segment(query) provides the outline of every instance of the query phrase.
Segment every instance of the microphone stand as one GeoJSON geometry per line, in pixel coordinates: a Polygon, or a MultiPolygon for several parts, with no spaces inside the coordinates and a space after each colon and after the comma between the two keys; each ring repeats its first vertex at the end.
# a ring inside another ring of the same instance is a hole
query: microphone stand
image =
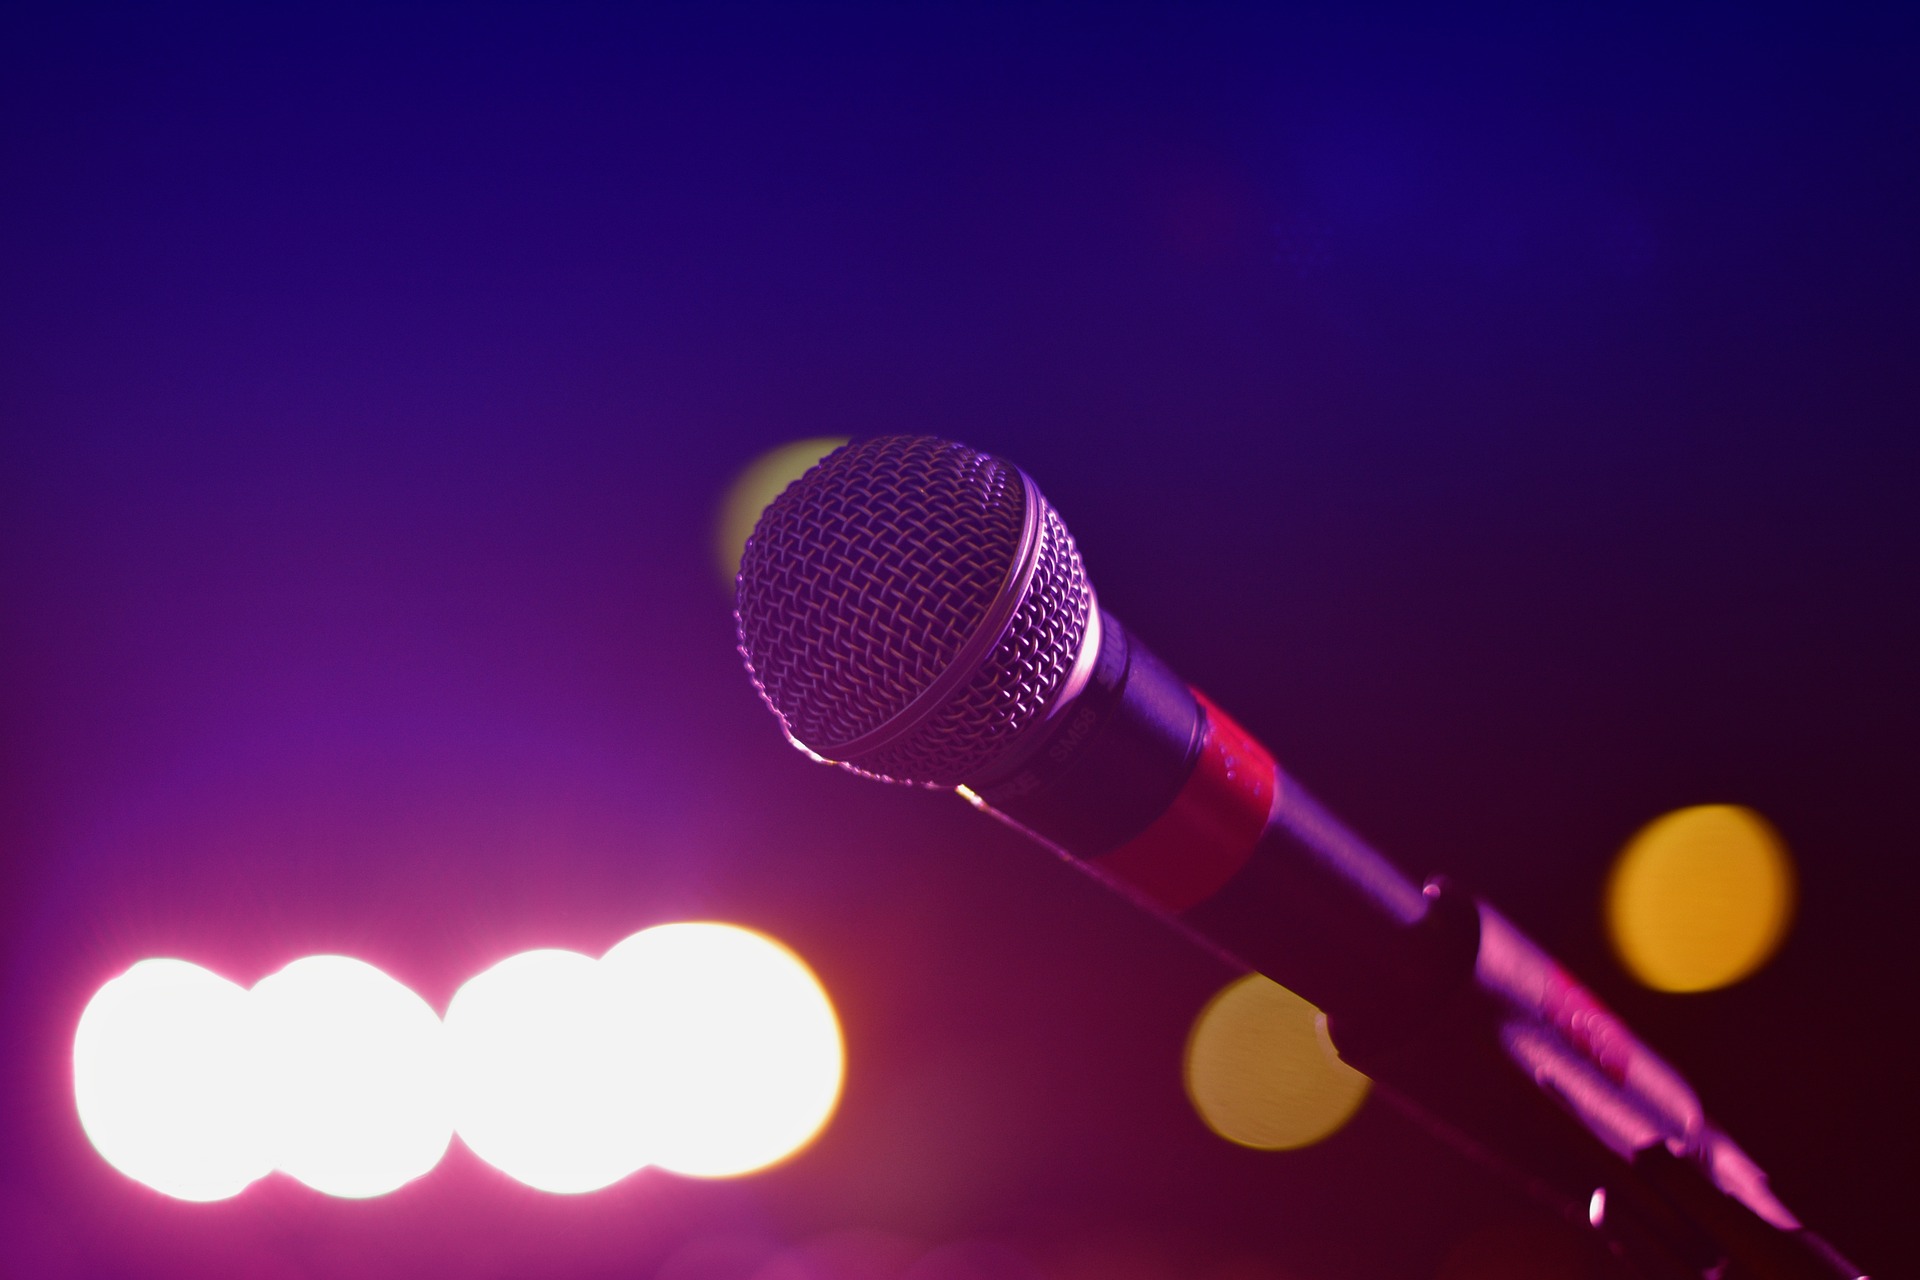
{"type": "Polygon", "coordinates": [[[1865,1273],[1800,1223],[1767,1189],[1765,1176],[1727,1136],[1708,1123],[1685,1083],[1634,1039],[1617,1020],[1495,912],[1440,876],[1421,887],[1429,910],[1406,931],[1392,967],[1419,977],[1389,998],[1329,989],[1328,1030],[1344,1061],[1371,1077],[1389,1100],[1450,1145],[1506,1177],[1565,1218],[1589,1224],[1619,1263],[1646,1280],[1864,1280],[1865,1273]]]}

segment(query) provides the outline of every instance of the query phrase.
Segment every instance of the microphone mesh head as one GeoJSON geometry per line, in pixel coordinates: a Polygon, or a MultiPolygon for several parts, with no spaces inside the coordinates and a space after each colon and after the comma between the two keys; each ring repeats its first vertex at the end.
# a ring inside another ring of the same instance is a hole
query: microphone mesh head
{"type": "Polygon", "coordinates": [[[848,445],[827,456],[766,508],[747,544],[738,577],[736,613],[740,650],[762,696],[796,744],[860,772],[895,781],[944,786],[963,784],[1005,753],[1021,731],[1040,720],[1069,676],[1086,634],[1093,598],[1076,548],[1062,521],[1042,499],[1031,579],[1018,575],[1030,489],[1014,466],[963,446],[927,437],[884,437],[848,445]],[[835,751],[873,734],[912,708],[893,734],[849,757],[835,751]],[[950,670],[971,641],[990,644],[971,673],[950,670]],[[932,705],[915,705],[943,675],[951,692],[932,705]],[[998,638],[974,639],[991,617],[1004,617],[1012,613],[998,638]]]}

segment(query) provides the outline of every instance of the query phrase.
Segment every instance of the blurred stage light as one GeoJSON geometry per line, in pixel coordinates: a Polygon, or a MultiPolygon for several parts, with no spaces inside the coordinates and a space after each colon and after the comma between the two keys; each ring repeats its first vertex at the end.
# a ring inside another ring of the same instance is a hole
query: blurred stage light
{"type": "Polygon", "coordinates": [[[1621,852],[1611,872],[1605,894],[1606,922],[1615,950],[1628,970],[1645,985],[1668,992],[1699,992],[1726,986],[1753,973],[1774,953],[1787,931],[1794,908],[1795,878],[1790,855],[1772,827],[1753,810],[1731,805],[1706,805],[1678,810],[1659,818],[1638,832],[1621,852]]]}
{"type": "Polygon", "coordinates": [[[255,985],[250,996],[264,1063],[273,1150],[280,1170],[327,1194],[363,1198],[388,1193],[435,1167],[450,1141],[453,1123],[446,1094],[441,1021],[414,992],[370,964],[340,955],[301,958],[255,985]]]}
{"type": "Polygon", "coordinates": [[[370,1198],[393,1190],[433,1168],[456,1130],[478,1155],[515,1179],[546,1192],[575,1193],[600,1189],[652,1162],[680,1174],[715,1177],[753,1172],[797,1152],[822,1128],[838,1100],[845,1055],[832,1003],[803,961],[772,939],[735,925],[690,923],[656,927],[626,939],[600,959],[549,949],[509,957],[459,988],[443,1023],[415,993],[368,963],[342,956],[306,956],[246,990],[178,959],[142,961],[98,991],[81,1016],[73,1047],[75,1099],[83,1127],[102,1156],[124,1173],[172,1196],[195,1200],[225,1199],[275,1168],[329,1195],[370,1198]]]}
{"type": "Polygon", "coordinates": [[[827,453],[849,442],[847,437],[819,437],[794,442],[763,453],[738,474],[723,499],[716,531],[716,561],[727,590],[732,591],[745,543],[765,506],[827,453]]]}
{"type": "Polygon", "coordinates": [[[676,1173],[712,1177],[746,1174],[782,1159],[802,1148],[824,1125],[838,1098],[844,1071],[844,1052],[837,1020],[826,993],[803,961],[778,943],[749,929],[717,923],[685,923],[654,927],[616,944],[601,961],[614,1003],[633,1024],[631,1042],[643,1045],[642,1094],[646,1100],[647,1160],[676,1173]]]}
{"type": "Polygon", "coordinates": [[[93,1146],[114,1168],[158,1191],[184,1200],[209,1201],[231,1197],[271,1170],[274,1160],[263,1129],[262,1079],[246,990],[198,966],[177,959],[148,959],[105,984],[89,1002],[78,1024],[73,1049],[75,1101],[82,1125],[93,1146]]]}
{"type": "Polygon", "coordinates": [[[1370,1086],[1367,1077],[1340,1061],[1326,1034],[1324,1019],[1312,1004],[1261,975],[1250,974],[1224,987],[1197,1017],[1186,1046],[1185,1077],[1188,1094],[1202,1120],[1218,1135],[1241,1145],[1266,1150],[1295,1149],[1321,1141],[1342,1127],[1360,1107],[1370,1086]]]}
{"type": "Polygon", "coordinates": [[[445,1028],[455,1127],[464,1141],[487,1162],[525,1184],[548,1192],[579,1193],[603,1188],[640,1169],[649,1158],[640,1127],[640,1057],[631,1019],[622,1015],[595,959],[571,951],[539,950],[511,956],[461,986],[448,1006],[445,1028]]]}

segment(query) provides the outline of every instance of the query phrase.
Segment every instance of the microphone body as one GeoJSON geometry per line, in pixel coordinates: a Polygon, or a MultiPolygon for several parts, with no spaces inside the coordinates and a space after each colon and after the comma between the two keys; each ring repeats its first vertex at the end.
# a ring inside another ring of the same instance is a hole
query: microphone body
{"type": "Polygon", "coordinates": [[[1164,918],[1232,966],[1266,974],[1322,1008],[1340,1054],[1462,1145],[1523,1175],[1592,1196],[1587,1218],[1648,1274],[1824,1280],[1862,1275],[1803,1227],[1769,1190],[1764,1173],[1709,1122],[1689,1085],[1573,978],[1494,910],[1438,877],[1416,883],[1319,805],[1249,733],[1168,669],[1095,601],[1069,534],[1028,477],[996,459],[938,441],[885,437],[832,454],[768,507],[742,559],[737,612],[743,658],[790,740],[813,758],[887,780],[950,788],[1164,918]]]}

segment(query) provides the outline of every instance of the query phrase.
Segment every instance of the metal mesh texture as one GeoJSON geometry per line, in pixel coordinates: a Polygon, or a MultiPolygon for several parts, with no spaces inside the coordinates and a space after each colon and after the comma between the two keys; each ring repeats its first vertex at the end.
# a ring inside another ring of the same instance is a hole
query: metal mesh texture
{"type": "MultiPolygon", "coordinates": [[[[885,437],[848,445],[822,460],[764,511],[741,560],[736,613],[741,651],[763,697],[794,740],[825,756],[871,732],[902,711],[946,669],[977,628],[1006,580],[1020,542],[1026,493],[1017,470],[1002,461],[955,444],[925,437],[885,437]]],[[[1021,731],[1039,719],[1068,676],[1087,627],[1092,597],[1077,550],[1057,514],[1045,507],[1034,574],[1005,631],[974,676],[905,736],[844,764],[857,771],[895,781],[941,786],[959,785],[1006,752],[1021,731]]]]}

